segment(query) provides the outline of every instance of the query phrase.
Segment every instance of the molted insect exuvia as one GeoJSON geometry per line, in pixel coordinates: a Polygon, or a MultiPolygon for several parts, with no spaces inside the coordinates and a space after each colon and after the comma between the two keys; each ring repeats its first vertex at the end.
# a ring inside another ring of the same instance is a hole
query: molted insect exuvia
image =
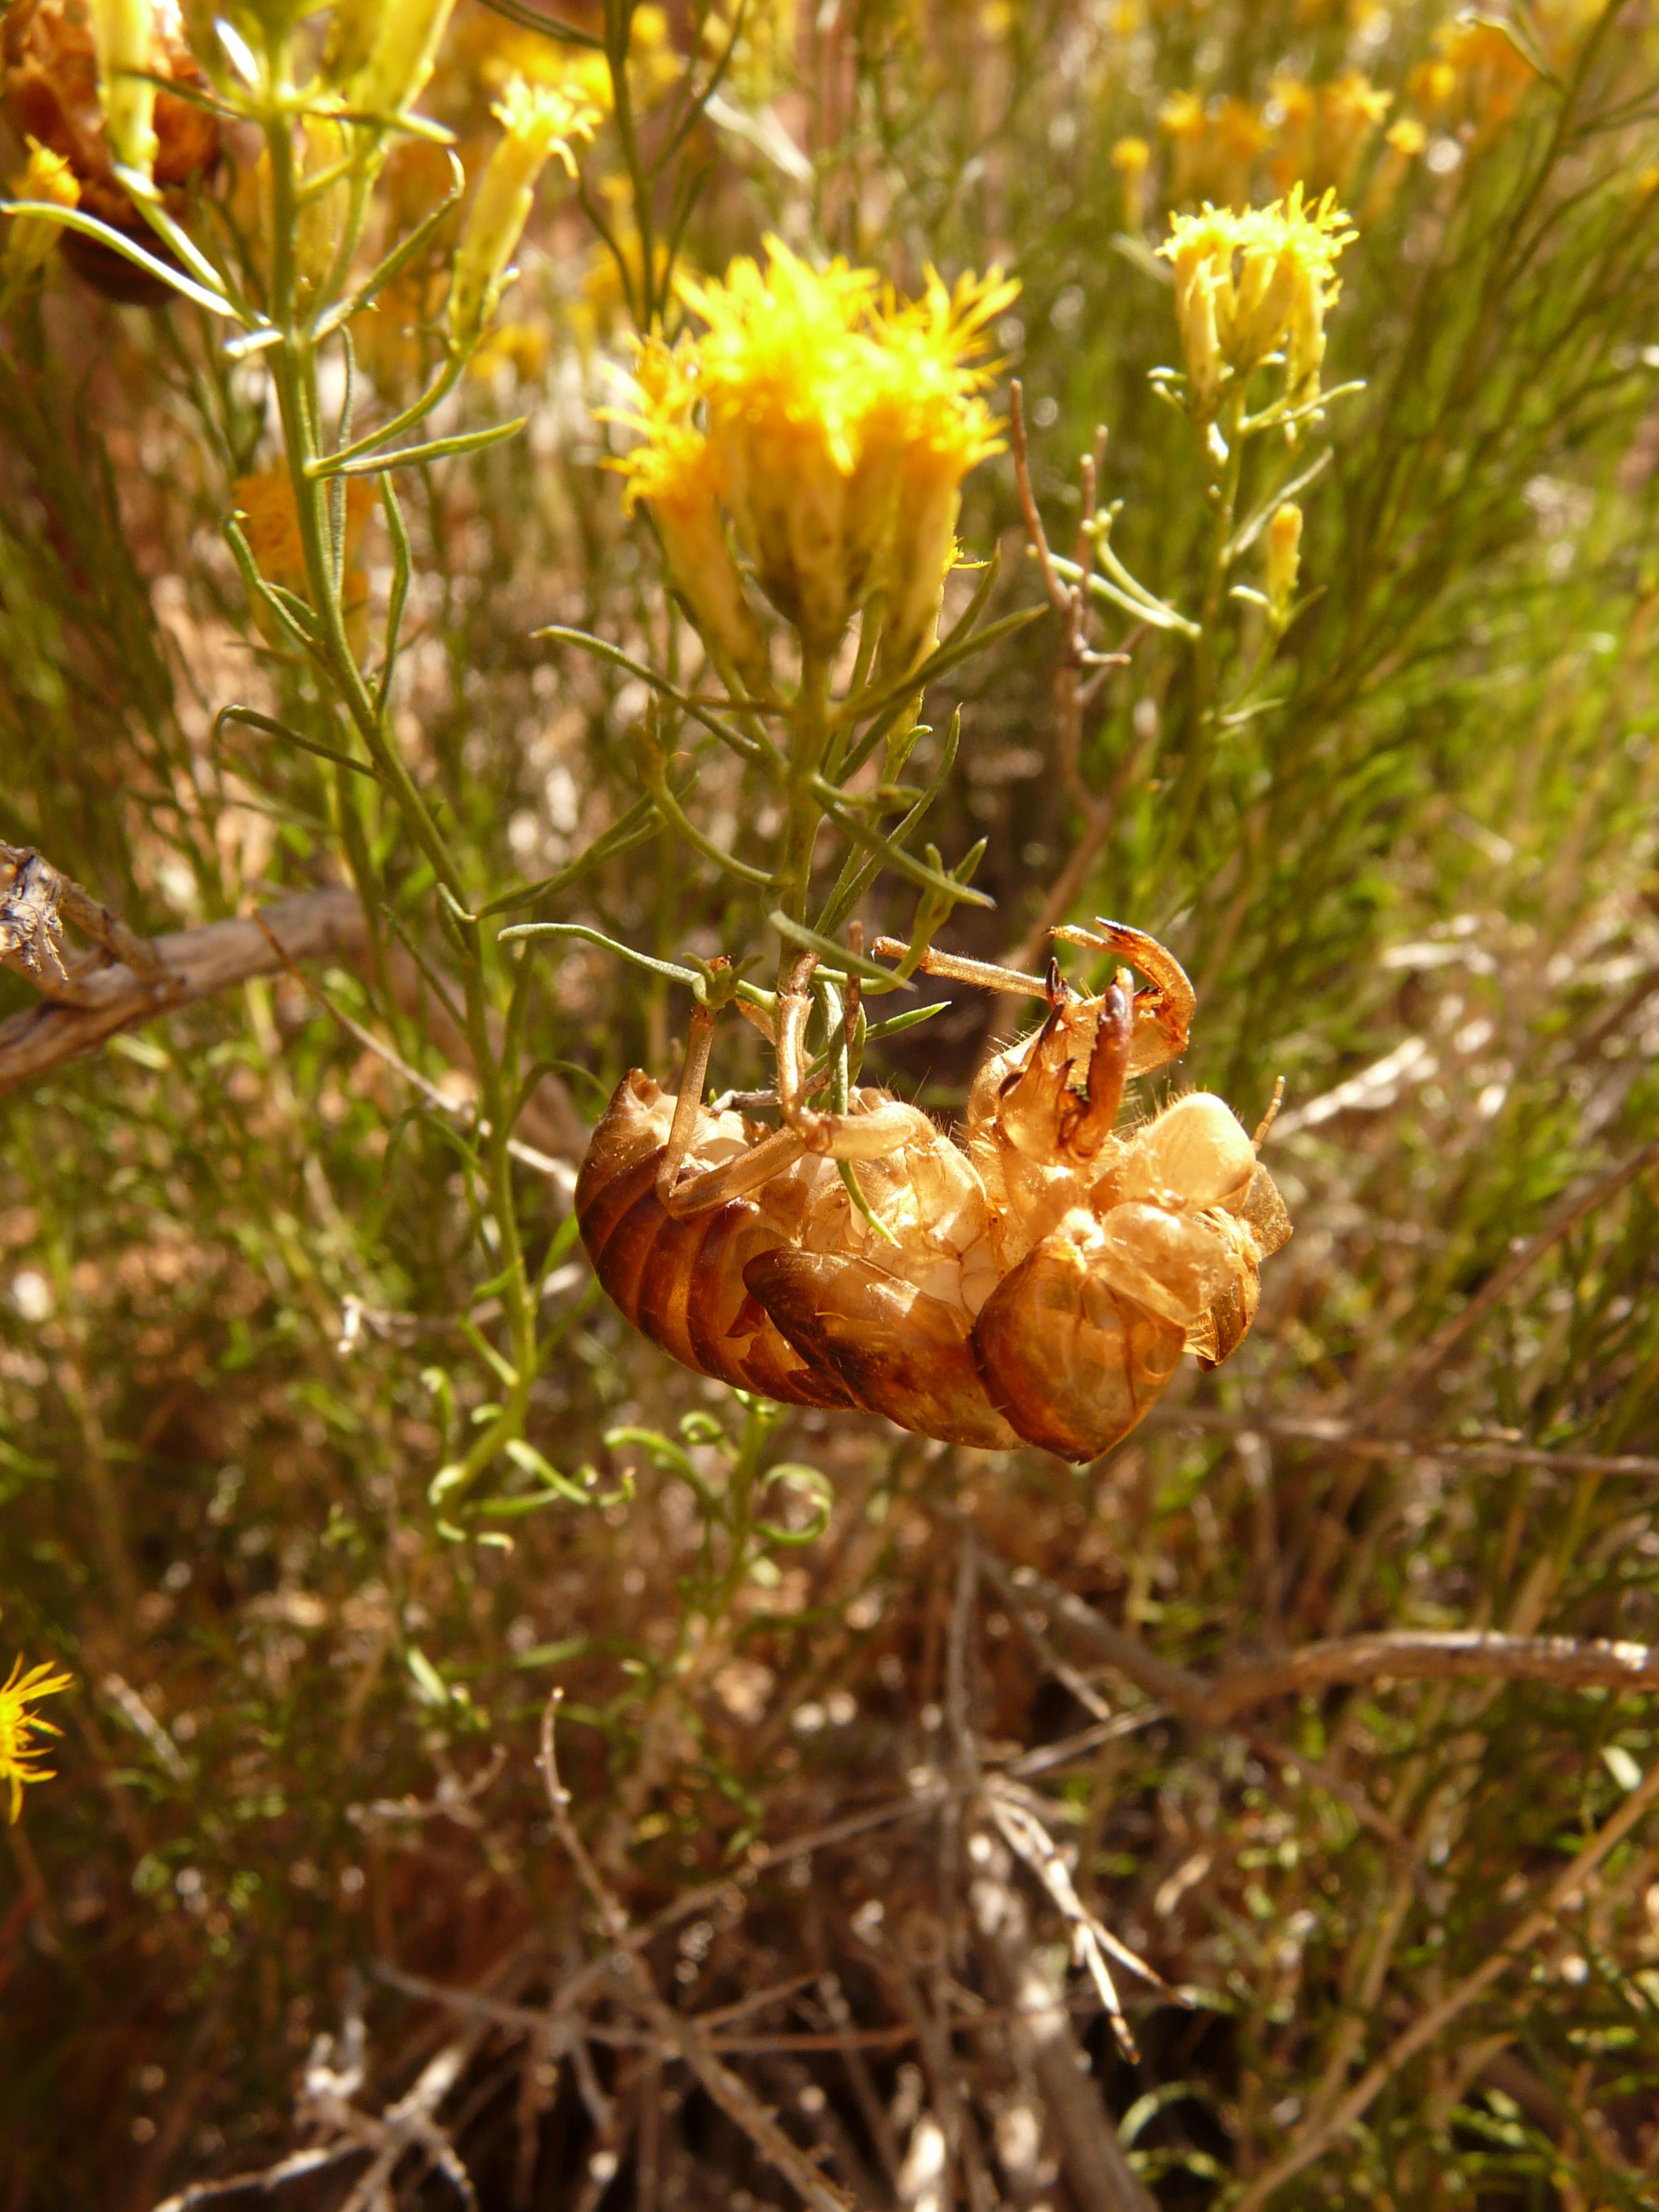
{"type": "Polygon", "coordinates": [[[780,1401],[878,1411],[902,1427],[949,1442],[998,1449],[1029,1442],[1082,1462],[1132,1431],[1170,1381],[1185,1349],[1214,1366],[1237,1348],[1257,1310],[1260,1262],[1287,1241],[1291,1226],[1253,1139],[1218,1097],[1189,1093],[1126,1134],[1114,1133],[1127,1080],[1175,1060],[1185,1049],[1195,995],[1174,957],[1140,932],[1104,922],[1056,936],[1123,957],[1149,980],[1139,992],[1124,968],[1097,997],[1075,994],[1052,969],[1043,985],[978,963],[929,952],[924,969],[988,988],[1039,990],[1050,1008],[1040,1030],[990,1060],[974,1083],[960,1139],[948,1137],[925,1113],[875,1087],[852,1091],[844,1113],[811,1107],[805,1041],[814,957],[803,954],[776,1000],[777,1127],[702,1103],[713,1013],[697,1009],[678,1098],[636,1069],[619,1085],[585,1158],[575,1196],[581,1233],[605,1289],[643,1332],[688,1367],[780,1401]],[[837,1163],[852,1162],[869,1214],[854,1205],[837,1163]]]}

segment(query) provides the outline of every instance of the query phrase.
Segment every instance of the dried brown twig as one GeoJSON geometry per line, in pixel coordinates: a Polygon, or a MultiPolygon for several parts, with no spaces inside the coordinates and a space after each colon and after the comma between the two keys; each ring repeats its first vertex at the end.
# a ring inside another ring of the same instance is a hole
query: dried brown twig
{"type": "Polygon", "coordinates": [[[556,1723],[562,1692],[556,1688],[550,1698],[543,1719],[540,1761],[555,1831],[593,1905],[616,1959],[625,1960],[631,1997],[661,2038],[688,2066],[708,2095],[815,2212],[849,2212],[850,2199],[828,2184],[745,2084],[711,2051],[699,2027],[662,1999],[637,1948],[625,1948],[630,1930],[626,1913],[582,1842],[569,1813],[569,1796],[560,1779],[556,1763],[556,1723]]]}
{"type": "Polygon", "coordinates": [[[80,1004],[87,980],[103,963],[77,961],[72,969],[64,959],[61,915],[91,940],[108,961],[125,963],[136,977],[155,987],[167,985],[167,968],[149,945],[131,930],[121,918],[52,866],[37,850],[0,843],[0,864],[11,869],[11,880],[0,897],[0,963],[22,974],[50,999],[66,1005],[80,1004]]]}
{"type": "Polygon", "coordinates": [[[1615,1476],[1659,1477],[1659,1457],[1634,1454],[1602,1455],[1567,1447],[1540,1447],[1501,1436],[1443,1438],[1379,1436],[1349,1420],[1324,1416],[1297,1417],[1230,1413],[1219,1408],[1190,1405],[1174,1408],[1155,1407],[1143,1425],[1147,1430],[1183,1428],[1238,1437],[1253,1434],[1285,1443],[1328,1446],[1352,1457],[1385,1462],[1443,1462],[1504,1469],[1524,1466],[1548,1472],[1615,1476]]]}
{"type": "Polygon", "coordinates": [[[1092,1642],[1111,1665],[1176,1711],[1203,1724],[1225,1728],[1251,1708],[1280,1697],[1350,1682],[1413,1680],[1492,1679],[1546,1682],[1565,1688],[1610,1687],[1650,1691],[1659,1687],[1659,1647],[1607,1640],[1514,1635],[1486,1631],[1397,1631],[1361,1635],[1310,1644],[1276,1662],[1237,1666],[1212,1678],[1170,1662],[1048,1579],[1024,1570],[1015,1576],[988,1561],[986,1571],[1016,1605],[1024,1589],[1092,1642]]]}
{"type": "MultiPolygon", "coordinates": [[[[0,963],[23,974],[44,994],[42,1005],[0,1023],[0,1094],[41,1079],[59,1066],[95,1052],[119,1032],[250,981],[287,972],[356,1040],[446,1114],[465,1114],[468,1106],[432,1084],[392,1048],[336,1006],[303,975],[302,963],[335,962],[356,967],[370,953],[370,933],[360,899],[346,886],[327,886],[284,900],[253,914],[145,939],[31,850],[0,845],[0,865],[10,864],[13,879],[0,896],[0,963]],[[106,962],[64,964],[58,949],[60,912],[100,946],[106,962]]],[[[514,1138],[512,1150],[521,1163],[568,1187],[574,1176],[566,1159],[584,1149],[587,1133],[558,1077],[544,1073],[522,1109],[520,1124],[532,1141],[514,1138]]],[[[467,1039],[428,989],[408,951],[396,946],[385,962],[391,988],[404,1012],[416,1012],[435,1049],[464,1070],[471,1065],[467,1039]]]]}
{"type": "Polygon", "coordinates": [[[0,1094],[38,1079],[62,1065],[99,1050],[112,1036],[165,1012],[254,979],[279,973],[287,962],[357,959],[368,943],[362,908],[354,892],[331,886],[283,901],[258,917],[228,920],[142,941],[124,932],[126,948],[146,945],[148,975],[125,957],[106,966],[74,970],[75,1000],[69,1002],[47,982],[49,995],[41,1005],[0,1023],[0,1094]]]}

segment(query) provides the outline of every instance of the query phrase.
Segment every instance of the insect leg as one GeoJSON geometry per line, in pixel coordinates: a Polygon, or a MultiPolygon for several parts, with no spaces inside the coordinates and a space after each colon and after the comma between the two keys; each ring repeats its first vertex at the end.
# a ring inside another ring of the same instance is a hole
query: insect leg
{"type": "Polygon", "coordinates": [[[778,994],[777,1066],[780,1110],[786,1127],[804,1150],[842,1160],[885,1158],[914,1130],[913,1111],[891,1099],[854,1114],[818,1111],[805,1104],[805,1031],[811,1008],[810,981],[817,963],[816,954],[803,952],[778,994]]]}
{"type": "Polygon", "coordinates": [[[1133,963],[1151,981],[1151,988],[1134,994],[1134,1049],[1129,1073],[1139,1074],[1180,1057],[1186,1048],[1197,997],[1183,969],[1170,952],[1146,933],[1097,916],[1095,930],[1061,925],[1050,931],[1051,938],[1097,951],[1115,951],[1133,963]]]}
{"type": "MultiPolygon", "coordinates": [[[[929,947],[916,963],[921,973],[968,983],[999,994],[1017,993],[1041,998],[1049,995],[1047,981],[1003,966],[948,954],[929,947]]],[[[902,959],[909,955],[912,947],[905,941],[884,936],[877,939],[872,950],[881,957],[902,959]]]]}
{"type": "Polygon", "coordinates": [[[713,1208],[767,1182],[798,1160],[805,1147],[799,1137],[788,1128],[771,1133],[724,1165],[680,1180],[684,1162],[692,1146],[701,1115],[716,1013],[700,1005],[694,1009],[688,1033],[685,1062],[669,1134],[655,1175],[656,1200],[673,1218],[683,1219],[713,1208]]]}
{"type": "Polygon", "coordinates": [[[1115,1127],[1130,1066],[1133,1038],[1133,1001],[1126,971],[1121,971],[1100,1000],[1098,1020],[1088,1067],[1085,1097],[1080,1102],[1064,1091],[1060,1094],[1057,1136],[1060,1151],[1073,1159],[1088,1160],[1098,1153],[1115,1127]]]}
{"type": "Polygon", "coordinates": [[[713,1011],[699,1004],[693,1010],[688,1031],[685,1058],[671,1127],[657,1173],[655,1188],[658,1200],[671,1212],[676,1188],[702,1112],[708,1067],[716,1018],[713,1011]]]}
{"type": "Polygon", "coordinates": [[[1275,1078],[1273,1092],[1267,1110],[1254,1133],[1252,1138],[1253,1148],[1259,1152],[1279,1111],[1285,1089],[1285,1079],[1282,1074],[1275,1078]]]}
{"type": "Polygon", "coordinates": [[[798,1161],[807,1148],[798,1133],[787,1128],[773,1132],[722,1165],[688,1177],[660,1201],[668,1213],[678,1219],[710,1210],[763,1185],[798,1161]]]}

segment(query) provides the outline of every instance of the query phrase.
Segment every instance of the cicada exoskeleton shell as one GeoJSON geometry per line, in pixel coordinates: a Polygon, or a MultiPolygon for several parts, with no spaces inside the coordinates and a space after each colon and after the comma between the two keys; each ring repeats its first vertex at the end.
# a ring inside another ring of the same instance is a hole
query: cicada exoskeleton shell
{"type": "MultiPolygon", "coordinates": [[[[1048,1018],[1036,1035],[994,1060],[974,1086],[961,1142],[882,1090],[859,1091],[839,1113],[815,1113],[803,1097],[804,982],[780,996],[777,1130],[702,1105],[710,1016],[701,1014],[686,1108],[637,1070],[619,1085],[589,1149],[576,1189],[579,1225],[604,1287],[641,1330],[690,1369],[790,1403],[866,1409],[944,1442],[992,1449],[1031,1443],[1082,1462],[1127,1436],[1164,1391],[1187,1350],[1212,1367],[1237,1348],[1257,1312],[1260,1263],[1289,1237],[1289,1219],[1252,1139],[1218,1097],[1191,1093],[1123,1135],[1114,1128],[1126,1080],[1173,1059],[1185,1044],[1192,991],[1170,955],[1139,933],[1103,923],[1105,936],[1071,933],[1127,952],[1154,983],[1131,996],[1125,971],[1097,998],[1079,998],[1050,975],[1048,1018]],[[850,1163],[862,1200],[855,1207],[836,1163],[850,1163]]],[[[939,970],[979,981],[973,963],[951,961],[939,970]]]]}

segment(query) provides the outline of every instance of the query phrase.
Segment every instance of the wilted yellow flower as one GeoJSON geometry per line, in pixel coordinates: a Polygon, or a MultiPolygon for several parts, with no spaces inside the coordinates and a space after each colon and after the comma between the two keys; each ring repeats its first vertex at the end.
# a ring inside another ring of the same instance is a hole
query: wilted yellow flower
{"type": "MultiPolygon", "coordinates": [[[[302,598],[308,597],[307,569],[292,483],[287,471],[279,467],[239,479],[232,488],[236,510],[256,567],[264,579],[302,598]]],[[[362,534],[377,498],[372,481],[365,477],[346,477],[343,555],[342,600],[354,647],[357,647],[368,606],[368,580],[361,559],[362,534]]]]}
{"type": "MultiPolygon", "coordinates": [[[[320,191],[309,191],[300,203],[295,232],[295,258],[301,301],[308,304],[317,287],[326,279],[335,259],[349,209],[351,185],[343,174],[320,191]]],[[[344,165],[351,149],[349,127],[323,101],[300,119],[299,165],[301,177],[309,181],[344,165]]],[[[262,186],[268,191],[269,160],[261,155],[262,186]]]]}
{"type": "Polygon", "coordinates": [[[36,1739],[60,1735],[62,1731],[43,1720],[29,1708],[45,1697],[59,1693],[72,1686],[73,1677],[43,1662],[23,1673],[21,1654],[0,1691],[0,1783],[9,1785],[9,1820],[15,1823],[21,1813],[24,1785],[53,1778],[53,1771],[38,1765],[45,1747],[36,1739]]]}
{"type": "Polygon", "coordinates": [[[1393,95],[1372,85],[1361,70],[1351,70],[1316,88],[1297,77],[1276,78],[1272,89],[1273,109],[1277,113],[1277,151],[1269,172],[1282,193],[1299,180],[1310,192],[1346,188],[1372,132],[1389,111],[1393,95]]]}
{"type": "Polygon", "coordinates": [[[631,502],[646,500],[658,522],[676,579],[710,638],[744,672],[760,637],[730,553],[718,560],[726,526],[764,592],[815,656],[831,653],[854,613],[880,597],[885,665],[908,668],[925,646],[951,561],[962,479],[976,462],[1000,447],[996,425],[983,398],[985,326],[1016,295],[998,272],[960,281],[953,293],[931,271],[924,299],[904,306],[880,294],[875,276],[838,259],[820,272],[769,238],[767,266],[739,258],[719,283],[681,280],[679,295],[706,326],[671,349],[654,337],[641,349],[638,374],[642,407],[631,420],[645,438],[621,463],[631,502]]]}
{"type": "Polygon", "coordinates": [[[492,313],[532,205],[537,183],[549,160],[557,158],[573,177],[576,171],[571,140],[590,138],[599,118],[595,109],[555,86],[532,86],[518,78],[493,112],[503,127],[503,135],[490,155],[468,211],[455,260],[448,310],[451,341],[462,350],[474,343],[492,313]]]}
{"type": "Polygon", "coordinates": [[[1158,118],[1160,131],[1170,143],[1172,155],[1167,188],[1171,199],[1180,202],[1191,197],[1201,167],[1204,145],[1208,127],[1204,102],[1195,91],[1178,90],[1167,96],[1159,106],[1158,118]]]}
{"type": "Polygon", "coordinates": [[[336,0],[331,11],[324,57],[324,73],[330,83],[338,86],[350,80],[366,65],[374,46],[386,0],[336,0]]]}
{"type": "Polygon", "coordinates": [[[1176,313],[1188,366],[1189,404],[1200,422],[1212,420],[1225,379],[1242,381],[1280,346],[1285,348],[1286,398],[1296,407],[1316,399],[1324,348],[1324,317],[1337,292],[1334,272],[1336,258],[1355,235],[1330,191],[1308,208],[1298,184],[1285,198],[1261,210],[1218,210],[1206,204],[1200,214],[1176,219],[1170,239],[1158,251],[1174,265],[1176,313]]]}
{"type": "Polygon", "coordinates": [[[862,495],[874,515],[888,502],[885,543],[872,568],[873,588],[886,596],[881,655],[883,668],[895,675],[907,672],[934,642],[945,578],[954,562],[961,485],[970,468],[1003,448],[994,419],[980,393],[988,374],[972,364],[984,353],[986,325],[1017,296],[1018,287],[994,270],[983,279],[963,276],[952,292],[930,268],[924,298],[902,309],[887,301],[877,333],[887,359],[884,394],[865,419],[862,495]]]}
{"type": "Polygon", "coordinates": [[[1285,626],[1294,603],[1298,580],[1303,521],[1302,509],[1292,501],[1280,503],[1269,521],[1266,535],[1266,590],[1271,621],[1280,630],[1285,626]]]}
{"type": "Polygon", "coordinates": [[[1537,76],[1533,65],[1495,22],[1456,21],[1443,26],[1435,40],[1441,58],[1436,62],[1419,65],[1409,82],[1416,104],[1432,109],[1449,107],[1473,127],[1477,142],[1491,137],[1510,121],[1537,76]]]}
{"type": "Polygon", "coordinates": [[[1253,106],[1231,95],[1221,100],[1210,121],[1207,148],[1209,173],[1218,197],[1229,203],[1242,202],[1249,198],[1252,168],[1269,137],[1267,127],[1253,106]]]}
{"type": "Polygon", "coordinates": [[[1433,114],[1449,105],[1457,88],[1457,72],[1450,63],[1442,58],[1424,61],[1413,66],[1407,80],[1407,94],[1413,105],[1433,114]]]}
{"type": "Polygon", "coordinates": [[[478,380],[489,380],[501,368],[508,368],[516,381],[532,383],[544,371],[552,337],[545,321],[514,321],[496,325],[488,332],[469,361],[469,374],[478,380]]]}
{"type": "Polygon", "coordinates": [[[642,347],[635,371],[641,411],[625,418],[644,433],[643,441],[619,465],[628,481],[628,504],[647,501],[655,522],[672,573],[711,652],[736,671],[750,694],[763,693],[770,679],[766,643],[729,543],[714,449],[706,432],[692,420],[699,393],[687,360],[656,339],[642,347]]]}
{"type": "MultiPolygon", "coordinates": [[[[743,9],[739,33],[726,74],[734,93],[745,107],[763,107],[772,99],[792,66],[799,36],[798,0],[750,0],[743,9]]],[[[703,33],[704,46],[714,58],[724,55],[732,36],[737,8],[734,3],[710,11],[703,33]]]]}
{"type": "MultiPolygon", "coordinates": [[[[579,346],[585,357],[630,320],[630,304],[641,298],[645,259],[633,209],[631,185],[625,178],[600,178],[600,190],[606,201],[611,241],[595,241],[585,257],[578,297],[569,304],[570,320],[579,346]],[[611,241],[621,252],[620,265],[611,241]]],[[[660,300],[666,284],[669,258],[666,241],[654,238],[652,255],[654,295],[660,300]]]]}
{"type": "MultiPolygon", "coordinates": [[[[608,114],[614,100],[607,56],[600,50],[564,43],[480,8],[464,11],[445,49],[445,87],[454,97],[480,88],[497,96],[516,78],[557,89],[608,114]]],[[[684,64],[672,43],[669,19],[664,9],[648,2],[635,9],[630,25],[629,72],[630,92],[636,109],[648,108],[679,80],[684,64]]],[[[567,7],[563,11],[587,28],[602,29],[602,15],[595,9],[567,7]]],[[[383,0],[366,0],[366,5],[383,4],[383,0]]]]}
{"type": "Polygon", "coordinates": [[[1176,91],[1166,97],[1159,107],[1158,122],[1164,134],[1176,142],[1192,142],[1202,137],[1207,126],[1203,100],[1192,91],[1176,91]]]}
{"type": "MultiPolygon", "coordinates": [[[[28,161],[23,173],[11,182],[11,193],[15,200],[72,209],[78,204],[81,190],[68,160],[28,138],[28,161]]],[[[59,235],[59,226],[51,220],[20,215],[12,218],[7,230],[0,270],[9,283],[18,283],[36,272],[48,258],[59,235]]]]}

